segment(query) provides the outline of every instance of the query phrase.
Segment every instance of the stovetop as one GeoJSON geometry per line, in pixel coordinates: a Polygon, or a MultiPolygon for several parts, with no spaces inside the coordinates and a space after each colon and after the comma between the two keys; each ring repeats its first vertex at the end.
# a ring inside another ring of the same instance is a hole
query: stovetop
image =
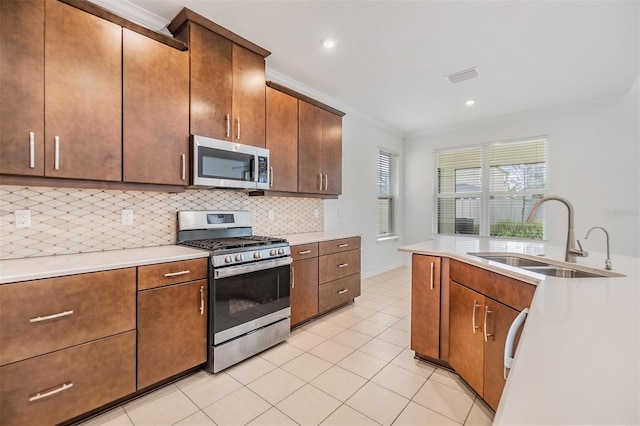
{"type": "MultiPolygon", "coordinates": [[[[202,239],[198,240],[184,241],[179,244],[203,249],[211,251],[215,254],[217,251],[231,249],[238,249],[247,248],[246,252],[252,248],[257,248],[263,246],[268,246],[287,242],[286,239],[275,237],[252,235],[248,236],[225,238],[202,239]]],[[[245,250],[237,250],[241,252],[245,250]]]]}

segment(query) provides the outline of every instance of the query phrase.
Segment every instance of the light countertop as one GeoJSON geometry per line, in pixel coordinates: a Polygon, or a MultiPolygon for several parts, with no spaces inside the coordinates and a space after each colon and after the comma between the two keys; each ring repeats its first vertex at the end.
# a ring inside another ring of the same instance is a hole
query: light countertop
{"type": "Polygon", "coordinates": [[[297,234],[281,235],[280,237],[287,239],[290,245],[298,245],[326,241],[348,238],[357,237],[361,235],[357,234],[342,233],[334,234],[336,233],[316,232],[311,232],[309,233],[301,233],[297,234]]]}
{"type": "Polygon", "coordinates": [[[210,252],[176,245],[106,251],[87,253],[6,260],[0,261],[0,284],[84,273],[138,266],[199,258],[208,257],[210,252]]]}
{"type": "MultiPolygon", "coordinates": [[[[537,281],[537,287],[523,331],[512,368],[494,420],[495,425],[592,424],[640,424],[640,259],[612,254],[613,270],[627,277],[584,278],[557,278],[519,271],[515,268],[469,256],[468,252],[512,252],[537,256],[542,254],[548,260],[563,261],[564,247],[551,246],[544,242],[532,242],[456,236],[452,237],[438,237],[421,243],[400,247],[402,251],[451,257],[530,282],[537,281]]],[[[586,247],[590,257],[578,259],[577,264],[585,267],[603,269],[606,255],[586,247]]]]}

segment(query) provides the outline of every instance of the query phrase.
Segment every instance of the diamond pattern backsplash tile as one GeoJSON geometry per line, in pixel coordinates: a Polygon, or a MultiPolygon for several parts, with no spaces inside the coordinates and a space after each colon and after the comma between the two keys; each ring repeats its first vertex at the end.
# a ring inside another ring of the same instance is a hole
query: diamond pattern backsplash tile
{"type": "Polygon", "coordinates": [[[111,250],[117,249],[147,247],[174,244],[176,237],[176,212],[182,210],[250,210],[253,214],[253,234],[274,236],[307,232],[318,232],[323,230],[323,202],[319,199],[289,197],[251,197],[246,193],[237,191],[189,189],[182,193],[55,188],[0,185],[0,259],[7,259],[111,250]],[[31,210],[31,228],[17,228],[14,223],[14,210],[31,210]],[[121,225],[122,209],[134,210],[134,225],[121,225]],[[269,211],[273,211],[273,220],[269,219],[269,211]]]}

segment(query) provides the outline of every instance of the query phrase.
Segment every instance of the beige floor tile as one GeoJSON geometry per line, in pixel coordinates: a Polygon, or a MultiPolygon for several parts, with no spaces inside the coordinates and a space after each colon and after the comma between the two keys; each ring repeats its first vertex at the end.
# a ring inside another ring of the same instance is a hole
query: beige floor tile
{"type": "Polygon", "coordinates": [[[349,328],[352,330],[374,337],[386,330],[388,327],[384,325],[366,320],[364,320],[349,328]]]}
{"type": "Polygon", "coordinates": [[[371,382],[367,382],[362,388],[346,401],[347,405],[362,413],[383,425],[390,425],[408,404],[409,400],[381,386],[371,382]]]}
{"type": "Polygon", "coordinates": [[[307,382],[312,380],[323,372],[330,368],[332,364],[320,358],[309,353],[306,353],[285,364],[281,368],[284,370],[307,382]]]}
{"type": "Polygon", "coordinates": [[[385,367],[370,380],[409,399],[411,399],[423,385],[427,379],[426,377],[413,373],[398,366],[390,364],[385,367]]]}
{"type": "Polygon", "coordinates": [[[380,313],[391,315],[396,317],[403,318],[410,314],[410,309],[391,305],[392,306],[388,306],[379,312],[382,312],[380,313]]]}
{"type": "Polygon", "coordinates": [[[244,425],[256,418],[266,411],[271,408],[271,405],[247,388],[243,387],[237,391],[227,396],[204,409],[205,414],[213,420],[218,426],[235,425],[244,425]]]}
{"type": "Polygon", "coordinates": [[[459,375],[453,372],[439,367],[434,372],[430,377],[429,380],[435,381],[466,393],[472,397],[476,396],[475,392],[459,377],[459,375]]]}
{"type": "Polygon", "coordinates": [[[380,312],[378,312],[366,319],[369,321],[389,327],[391,326],[400,320],[399,317],[387,314],[380,312]]]}
{"type": "Polygon", "coordinates": [[[344,345],[333,340],[329,339],[320,344],[308,351],[310,353],[323,359],[328,362],[332,364],[336,363],[347,356],[355,350],[354,348],[344,345]]]}
{"type": "Polygon", "coordinates": [[[258,356],[277,366],[280,366],[290,361],[305,352],[304,351],[294,346],[287,343],[288,342],[283,342],[263,352],[258,356]]]}
{"type": "Polygon", "coordinates": [[[411,322],[410,318],[404,318],[392,325],[390,328],[397,330],[403,331],[409,333],[411,332],[411,322]]]}
{"type": "Polygon", "coordinates": [[[314,333],[312,333],[306,330],[302,329],[302,330],[289,338],[286,342],[304,351],[307,351],[312,348],[326,340],[326,338],[314,333]]]}
{"type": "Polygon", "coordinates": [[[411,342],[411,337],[410,332],[399,330],[393,328],[389,328],[376,337],[378,339],[383,340],[392,343],[401,347],[405,348],[409,346],[411,342]]]}
{"type": "Polygon", "coordinates": [[[133,426],[132,422],[122,407],[117,407],[119,408],[114,409],[81,423],[81,426],[133,426]]]}
{"type": "Polygon", "coordinates": [[[331,322],[345,328],[345,329],[350,327],[356,324],[361,321],[361,319],[350,315],[340,310],[338,314],[334,315],[327,319],[327,321],[331,322]]]}
{"type": "Polygon", "coordinates": [[[366,379],[363,378],[338,366],[333,366],[312,381],[311,384],[315,386],[331,396],[339,400],[344,402],[366,383],[366,379]]]}
{"type": "Polygon", "coordinates": [[[376,313],[377,311],[363,307],[361,303],[357,302],[356,304],[348,306],[349,307],[343,308],[346,314],[363,320],[376,313]]]}
{"type": "Polygon", "coordinates": [[[494,418],[494,414],[492,410],[483,402],[477,397],[464,424],[470,426],[490,426],[492,423],[494,418]]]}
{"type": "Polygon", "coordinates": [[[324,421],[320,424],[323,426],[368,426],[381,425],[379,423],[361,413],[346,405],[342,405],[335,411],[324,421]]]}
{"type": "Polygon", "coordinates": [[[375,338],[370,341],[358,349],[363,352],[381,359],[387,362],[389,362],[395,358],[399,354],[403,351],[403,347],[385,341],[378,338],[375,338]]]}
{"type": "Polygon", "coordinates": [[[316,425],[320,423],[339,407],[341,403],[336,399],[316,388],[310,385],[306,385],[279,403],[276,407],[285,414],[301,425],[316,425]]]}
{"type": "Polygon", "coordinates": [[[411,401],[392,425],[397,426],[458,426],[461,424],[446,417],[427,408],[421,406],[411,401]]]}
{"type": "Polygon", "coordinates": [[[217,426],[203,411],[198,411],[198,412],[175,424],[175,426],[217,426]]]}
{"type": "Polygon", "coordinates": [[[250,422],[248,425],[255,426],[297,426],[297,423],[273,406],[272,408],[268,410],[257,418],[250,422]]]}
{"type": "Polygon", "coordinates": [[[326,338],[330,338],[338,334],[346,329],[346,328],[323,319],[320,321],[315,321],[306,326],[306,330],[319,335],[326,338]]]}
{"type": "Polygon", "coordinates": [[[463,423],[468,415],[474,402],[474,398],[463,392],[429,379],[413,398],[413,401],[421,405],[452,419],[457,422],[463,423]]]}
{"type": "Polygon", "coordinates": [[[339,366],[366,379],[370,379],[387,364],[385,361],[360,351],[355,351],[337,364],[339,366]]]}
{"type": "Polygon", "coordinates": [[[175,386],[171,385],[158,391],[158,395],[148,395],[125,405],[124,408],[128,416],[136,426],[142,426],[147,425],[152,426],[171,425],[199,411],[199,409],[188,397],[175,386]]]}
{"type": "Polygon", "coordinates": [[[376,295],[373,299],[372,297],[371,301],[379,303],[384,304],[388,307],[392,305],[394,303],[398,301],[398,298],[391,296],[393,295],[387,295],[386,293],[383,295],[376,295]]]}
{"type": "Polygon", "coordinates": [[[176,384],[199,408],[203,408],[211,404],[229,394],[234,392],[243,386],[242,384],[224,372],[216,374],[210,374],[203,371],[191,377],[187,380],[179,382],[176,384]]]}
{"type": "Polygon", "coordinates": [[[410,312],[411,306],[411,302],[403,299],[399,299],[399,300],[395,302],[392,306],[397,307],[408,309],[410,312]]]}
{"type": "Polygon", "coordinates": [[[362,333],[356,331],[351,329],[348,329],[343,332],[333,337],[331,340],[352,348],[357,349],[372,339],[373,337],[369,335],[362,333]]]}
{"type": "Polygon", "coordinates": [[[245,385],[268,373],[277,367],[259,356],[255,356],[246,360],[224,371],[236,380],[245,385]]]}
{"type": "Polygon", "coordinates": [[[303,386],[306,383],[293,375],[279,368],[278,368],[250,383],[247,387],[265,400],[274,405],[276,404],[295,391],[303,386]]]}
{"type": "Polygon", "coordinates": [[[405,349],[397,356],[390,362],[393,364],[401,367],[414,373],[419,374],[427,378],[431,376],[436,369],[435,365],[419,360],[415,359],[414,355],[414,351],[408,350],[410,349],[405,349]]]}

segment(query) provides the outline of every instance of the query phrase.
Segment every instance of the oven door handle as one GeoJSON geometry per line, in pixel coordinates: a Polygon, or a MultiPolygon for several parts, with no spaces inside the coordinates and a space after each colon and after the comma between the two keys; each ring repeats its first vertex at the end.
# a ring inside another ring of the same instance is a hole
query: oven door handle
{"type": "Polygon", "coordinates": [[[290,257],[284,257],[282,258],[274,259],[241,265],[214,269],[214,278],[219,279],[248,273],[258,271],[274,268],[276,267],[290,265],[294,260],[290,257]]]}

